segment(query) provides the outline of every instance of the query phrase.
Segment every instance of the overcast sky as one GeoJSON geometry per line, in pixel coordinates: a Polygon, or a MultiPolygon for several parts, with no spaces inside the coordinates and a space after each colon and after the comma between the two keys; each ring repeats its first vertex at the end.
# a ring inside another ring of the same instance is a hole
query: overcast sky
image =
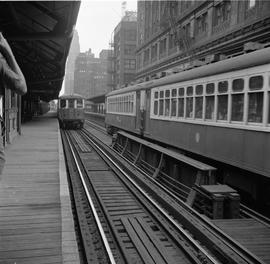
{"type": "MultiPolygon", "coordinates": [[[[121,20],[122,8],[122,3],[125,1],[107,0],[88,0],[86,1],[82,0],[77,21],[76,28],[79,34],[79,37],[81,52],[87,51],[90,48],[97,58],[99,56],[99,52],[103,49],[109,49],[109,43],[112,37],[113,30],[121,20]]],[[[126,0],[126,11],[136,11],[137,7],[137,0],[126,0]]]]}

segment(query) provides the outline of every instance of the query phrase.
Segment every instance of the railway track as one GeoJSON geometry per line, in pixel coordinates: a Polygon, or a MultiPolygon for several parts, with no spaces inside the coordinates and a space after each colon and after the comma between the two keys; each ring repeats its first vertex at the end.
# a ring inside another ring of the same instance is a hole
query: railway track
{"type": "MultiPolygon", "coordinates": [[[[168,175],[163,173],[161,173],[160,177],[159,177],[155,180],[154,178],[153,181],[160,183],[164,188],[165,186],[164,190],[181,200],[185,202],[187,196],[191,189],[187,186],[182,184],[174,179],[168,175]]],[[[240,204],[240,216],[243,218],[251,218],[255,219],[270,228],[270,219],[244,205],[245,204],[240,204]]],[[[106,129],[102,125],[95,123],[97,122],[92,122],[89,118],[89,120],[87,120],[87,125],[101,132],[106,135],[107,135],[106,129]]],[[[148,172],[141,167],[135,166],[137,170],[144,174],[148,176],[150,176],[148,172]]],[[[129,162],[129,161],[128,157],[123,157],[125,160],[129,162]]],[[[153,171],[156,168],[152,168],[153,171]]]]}
{"type": "Polygon", "coordinates": [[[79,135],[75,132],[67,132],[64,141],[69,144],[70,152],[74,160],[72,165],[69,170],[78,172],[73,177],[74,186],[73,193],[77,192],[74,188],[79,188],[79,198],[76,204],[84,210],[79,209],[82,226],[81,232],[86,250],[86,258],[88,263],[95,255],[95,263],[220,263],[184,230],[178,227],[177,234],[174,225],[168,222],[171,217],[148,196],[144,194],[144,191],[137,185],[131,179],[127,180],[127,174],[124,178],[119,179],[119,174],[125,174],[119,166],[103,154],[102,158],[93,150],[98,146],[87,146],[83,141],[83,135],[79,135]],[[83,160],[86,153],[91,156],[91,162],[83,160]],[[94,234],[95,241],[89,241],[94,234]],[[81,184],[78,183],[78,173],[79,175],[81,184]],[[85,193],[82,196],[82,185],[85,193]],[[84,197],[83,200],[81,196],[87,197],[87,203],[84,197]],[[109,167],[107,163],[113,163],[109,167]],[[100,245],[97,247],[93,246],[96,244],[100,245]],[[85,205],[90,204],[91,208],[85,205]],[[82,206],[78,205],[82,202],[82,206]]]}
{"type": "MultiPolygon", "coordinates": [[[[258,257],[252,253],[239,243],[230,236],[221,230],[220,228],[210,221],[196,212],[193,208],[189,207],[185,202],[176,195],[176,193],[182,193],[177,191],[176,192],[177,186],[176,182],[165,185],[164,182],[159,182],[154,180],[150,177],[148,177],[149,180],[154,182],[159,185],[160,190],[161,189],[172,197],[188,211],[193,215],[195,215],[202,222],[204,226],[209,232],[218,236],[221,241],[226,245],[236,252],[243,259],[248,263],[265,263],[258,257]]],[[[257,213],[242,205],[241,206],[241,217],[247,217],[258,220],[260,222],[264,225],[269,227],[269,219],[266,218],[257,213]]],[[[140,172],[147,176],[146,173],[138,168],[135,169],[140,171],[140,172]]],[[[129,161],[126,159],[127,163],[129,161]]]]}

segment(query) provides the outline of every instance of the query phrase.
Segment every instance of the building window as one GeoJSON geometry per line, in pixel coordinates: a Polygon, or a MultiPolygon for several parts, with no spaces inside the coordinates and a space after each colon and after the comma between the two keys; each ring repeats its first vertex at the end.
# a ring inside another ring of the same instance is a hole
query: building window
{"type": "Polygon", "coordinates": [[[206,12],[196,19],[197,31],[198,34],[202,34],[206,32],[207,32],[208,26],[207,22],[208,18],[207,12],[206,12]]]}
{"type": "Polygon", "coordinates": [[[137,45],[125,45],[124,50],[124,54],[127,55],[134,55],[135,54],[136,46],[137,45]]]}
{"type": "Polygon", "coordinates": [[[231,9],[231,2],[229,1],[223,1],[221,2],[215,6],[214,15],[214,26],[219,25],[226,21],[230,19],[231,9]]]}
{"type": "Polygon", "coordinates": [[[177,39],[175,38],[177,38],[175,34],[170,34],[169,37],[169,49],[171,49],[175,47],[176,45],[176,43],[177,39]]]}
{"type": "Polygon", "coordinates": [[[157,58],[157,43],[153,45],[151,49],[151,56],[152,60],[157,58]]]}
{"type": "Polygon", "coordinates": [[[125,40],[135,41],[136,39],[136,30],[127,29],[126,31],[125,29],[125,40]]]}
{"type": "Polygon", "coordinates": [[[146,49],[144,52],[144,64],[147,64],[149,61],[150,57],[150,53],[149,49],[146,49]]]}
{"type": "Polygon", "coordinates": [[[136,63],[135,59],[125,59],[125,67],[124,65],[125,69],[135,69],[136,67],[136,63]]]}
{"type": "Polygon", "coordinates": [[[167,44],[166,40],[167,40],[165,37],[164,39],[160,41],[160,55],[164,54],[166,51],[166,42],[167,44]]]}

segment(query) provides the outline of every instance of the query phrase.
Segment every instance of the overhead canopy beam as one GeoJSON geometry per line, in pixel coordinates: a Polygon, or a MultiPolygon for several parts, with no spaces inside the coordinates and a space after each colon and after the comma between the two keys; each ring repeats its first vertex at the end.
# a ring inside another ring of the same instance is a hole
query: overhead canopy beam
{"type": "Polygon", "coordinates": [[[67,38],[71,38],[73,34],[72,30],[71,32],[64,34],[57,33],[53,32],[46,32],[30,33],[14,34],[6,34],[6,36],[9,40],[14,41],[19,41],[38,40],[59,40],[67,38]]]}

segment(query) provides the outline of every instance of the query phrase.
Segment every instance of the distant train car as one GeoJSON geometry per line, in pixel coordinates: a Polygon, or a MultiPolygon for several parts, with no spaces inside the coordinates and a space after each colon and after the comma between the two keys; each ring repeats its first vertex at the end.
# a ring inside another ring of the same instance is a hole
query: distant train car
{"type": "MultiPolygon", "coordinates": [[[[108,131],[112,132],[119,129],[134,133],[167,145],[176,148],[220,162],[255,173],[269,177],[270,171],[270,47],[257,51],[178,73],[161,79],[153,80],[110,92],[106,97],[106,117],[105,121],[108,131]]],[[[232,176],[227,175],[223,177],[231,177],[231,182],[236,179],[232,176]]],[[[251,183],[246,189],[252,188],[251,183]]],[[[247,182],[247,177],[242,182],[247,182]]]]}
{"type": "Polygon", "coordinates": [[[61,129],[62,128],[82,128],[84,124],[85,119],[84,112],[84,99],[81,95],[75,94],[71,94],[73,95],[63,95],[59,97],[58,104],[58,117],[61,129]]]}

